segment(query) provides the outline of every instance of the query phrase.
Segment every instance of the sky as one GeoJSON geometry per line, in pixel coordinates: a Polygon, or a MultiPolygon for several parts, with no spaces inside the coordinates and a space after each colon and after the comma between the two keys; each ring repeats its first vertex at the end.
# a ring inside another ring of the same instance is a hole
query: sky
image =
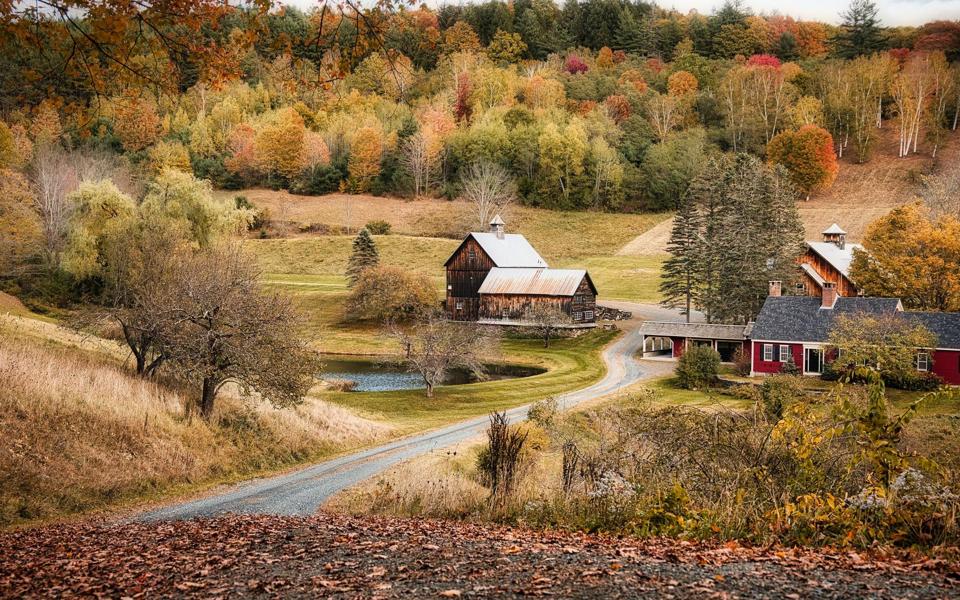
{"type": "MultiPolygon", "coordinates": [[[[935,20],[960,20],[960,0],[875,0],[882,23],[887,26],[910,25],[918,25],[935,20]]],[[[744,5],[756,13],[769,14],[777,12],[800,19],[821,21],[829,23],[839,24],[840,19],[839,13],[846,8],[849,0],[744,0],[744,5]]],[[[652,0],[664,8],[673,8],[685,13],[694,8],[701,14],[709,14],[722,5],[723,0],[652,0]]],[[[318,4],[317,0],[280,0],[286,4],[308,9],[318,4]]],[[[426,0],[426,5],[435,6],[445,3],[465,3],[465,0],[426,0]]],[[[367,3],[361,0],[361,4],[367,3]]]]}

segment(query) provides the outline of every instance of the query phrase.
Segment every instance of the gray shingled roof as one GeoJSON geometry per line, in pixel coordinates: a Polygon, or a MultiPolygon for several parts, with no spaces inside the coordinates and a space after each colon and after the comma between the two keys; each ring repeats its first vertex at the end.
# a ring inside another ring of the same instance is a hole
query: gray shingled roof
{"type": "Polygon", "coordinates": [[[900,308],[900,300],[895,298],[838,297],[833,309],[821,309],[821,298],[808,296],[782,296],[767,298],[757,318],[751,333],[751,340],[814,342],[826,342],[837,315],[864,313],[869,314],[893,314],[900,308]]]}
{"type": "Polygon", "coordinates": [[[648,336],[678,337],[707,339],[730,340],[742,340],[746,338],[747,331],[749,326],[699,323],[673,322],[663,322],[647,321],[642,324],[640,331],[641,335],[648,336]]]}
{"type": "Polygon", "coordinates": [[[938,348],[947,349],[960,349],[960,313],[926,312],[904,312],[905,316],[918,320],[932,333],[936,335],[938,339],[938,348]]]}

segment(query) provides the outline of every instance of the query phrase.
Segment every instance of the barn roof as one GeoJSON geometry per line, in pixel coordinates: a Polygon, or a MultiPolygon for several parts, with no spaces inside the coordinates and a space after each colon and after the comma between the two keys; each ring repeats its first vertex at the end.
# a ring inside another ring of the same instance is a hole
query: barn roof
{"type": "Polygon", "coordinates": [[[807,241],[808,247],[819,255],[838,271],[849,279],[849,270],[853,259],[854,251],[863,249],[863,245],[851,243],[845,244],[843,248],[832,242],[825,242],[807,241]]]}
{"type": "Polygon", "coordinates": [[[596,290],[586,271],[581,269],[516,268],[505,268],[493,267],[485,278],[479,290],[479,294],[507,294],[557,296],[573,296],[576,292],[582,281],[586,278],[594,294],[596,290]]]}
{"type": "Polygon", "coordinates": [[[544,268],[548,266],[546,262],[529,243],[522,234],[503,234],[502,238],[498,237],[496,233],[488,232],[471,232],[452,255],[446,260],[445,265],[449,263],[468,239],[473,238],[489,257],[496,267],[513,268],[544,268]]]}
{"type": "Polygon", "coordinates": [[[822,288],[825,282],[825,280],[814,270],[812,266],[807,263],[802,263],[800,266],[803,271],[819,286],[822,288]]]}

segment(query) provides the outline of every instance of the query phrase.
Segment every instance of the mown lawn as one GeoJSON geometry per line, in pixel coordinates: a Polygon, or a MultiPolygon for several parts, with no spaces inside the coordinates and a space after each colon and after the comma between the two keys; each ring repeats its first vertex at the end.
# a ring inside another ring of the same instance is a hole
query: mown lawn
{"type": "Polygon", "coordinates": [[[329,392],[322,394],[321,398],[355,410],[366,417],[388,422],[402,431],[412,432],[439,426],[497,410],[501,410],[584,387],[600,379],[606,370],[599,356],[601,349],[616,336],[616,331],[595,331],[578,338],[554,341],[549,349],[544,349],[539,341],[530,339],[504,339],[501,362],[536,366],[549,371],[531,377],[454,386],[443,386],[436,388],[433,398],[427,398],[423,389],[388,392],[329,392]]]}

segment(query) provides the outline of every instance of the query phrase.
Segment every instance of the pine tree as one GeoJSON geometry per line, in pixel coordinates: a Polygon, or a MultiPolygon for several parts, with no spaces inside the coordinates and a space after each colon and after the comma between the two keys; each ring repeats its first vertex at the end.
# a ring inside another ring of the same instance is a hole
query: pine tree
{"type": "Polygon", "coordinates": [[[615,48],[633,54],[647,55],[651,54],[656,46],[656,33],[648,18],[636,18],[630,9],[622,9],[620,16],[620,27],[615,36],[616,43],[615,48]]]}
{"type": "Polygon", "coordinates": [[[842,13],[843,21],[839,32],[834,39],[835,51],[840,58],[854,58],[859,56],[868,55],[881,49],[883,42],[883,38],[879,23],[877,6],[870,0],[852,0],[846,12],[842,13]]]}
{"type": "Polygon", "coordinates": [[[353,287],[364,270],[377,266],[379,263],[379,255],[375,243],[368,230],[364,228],[357,235],[352,244],[352,253],[349,259],[346,274],[348,281],[348,287],[353,287]]]}
{"type": "Polygon", "coordinates": [[[680,308],[688,323],[697,292],[696,287],[699,282],[700,254],[700,232],[702,224],[696,203],[693,198],[686,196],[682,201],[675,217],[670,239],[667,249],[671,257],[665,261],[661,275],[660,290],[663,296],[662,305],[671,308],[680,308]]]}

